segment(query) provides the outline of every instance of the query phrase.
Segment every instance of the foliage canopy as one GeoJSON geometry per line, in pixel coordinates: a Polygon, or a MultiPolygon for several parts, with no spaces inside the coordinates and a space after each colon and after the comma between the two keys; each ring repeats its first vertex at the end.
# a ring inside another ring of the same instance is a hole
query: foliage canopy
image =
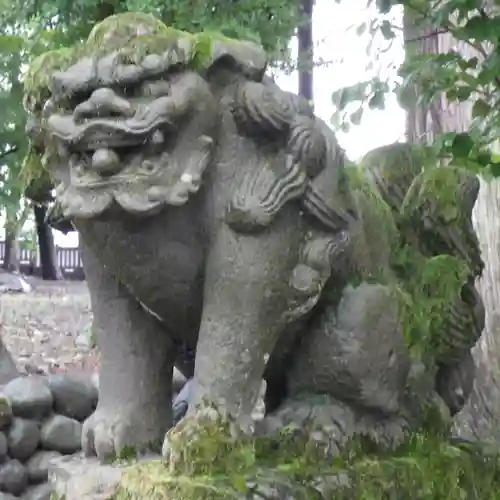
{"type": "Polygon", "coordinates": [[[472,123],[467,131],[441,133],[434,145],[437,152],[444,158],[452,159],[454,164],[460,164],[493,176],[500,176],[500,159],[493,151],[500,135],[500,40],[498,29],[500,25],[500,11],[495,8],[489,8],[483,0],[451,0],[444,2],[437,0],[368,0],[368,6],[377,6],[378,14],[369,25],[365,23],[357,28],[359,35],[369,32],[372,36],[380,33],[389,45],[400,42],[403,27],[391,21],[391,12],[402,7],[421,35],[414,38],[405,35],[406,58],[398,73],[398,80],[394,82],[378,77],[340,89],[333,94],[333,101],[336,107],[336,121],[343,121],[342,126],[359,123],[364,109],[384,109],[386,95],[390,92],[395,92],[401,105],[406,109],[419,105],[429,105],[443,97],[449,103],[471,101],[472,123]],[[446,53],[422,54],[415,50],[417,44],[435,36],[450,36],[454,41],[454,49],[446,53]]]}

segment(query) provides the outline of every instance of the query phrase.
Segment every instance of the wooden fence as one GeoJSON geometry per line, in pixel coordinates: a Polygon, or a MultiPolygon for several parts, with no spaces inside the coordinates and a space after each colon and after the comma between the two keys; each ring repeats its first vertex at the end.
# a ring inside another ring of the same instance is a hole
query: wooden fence
{"type": "MultiPolygon", "coordinates": [[[[84,272],[79,248],[68,248],[56,246],[56,251],[57,263],[66,279],[84,280],[84,272]]],[[[40,256],[38,251],[23,248],[21,250],[20,261],[21,273],[28,275],[33,275],[37,276],[41,274],[40,256]]],[[[5,241],[0,241],[0,265],[3,264],[5,255],[5,241]]]]}

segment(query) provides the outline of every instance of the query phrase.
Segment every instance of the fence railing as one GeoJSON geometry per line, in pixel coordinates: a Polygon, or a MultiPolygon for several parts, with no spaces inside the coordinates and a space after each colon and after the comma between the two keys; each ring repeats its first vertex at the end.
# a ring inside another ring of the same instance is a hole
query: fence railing
{"type": "MultiPolygon", "coordinates": [[[[57,263],[64,276],[68,278],[83,279],[83,266],[80,253],[79,248],[69,248],[56,246],[56,255],[57,263]]],[[[21,271],[26,274],[31,274],[38,275],[41,267],[39,252],[38,251],[25,248],[21,248],[20,257],[21,271]]],[[[0,265],[3,264],[5,256],[5,241],[0,241],[0,265]]]]}

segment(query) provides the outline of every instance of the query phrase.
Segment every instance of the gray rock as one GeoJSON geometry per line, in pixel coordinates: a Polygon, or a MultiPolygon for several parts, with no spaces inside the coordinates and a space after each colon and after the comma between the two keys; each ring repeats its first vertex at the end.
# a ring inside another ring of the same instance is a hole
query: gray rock
{"type": "Polygon", "coordinates": [[[37,423],[32,421],[21,418],[14,418],[14,419],[7,433],[8,451],[9,456],[24,462],[35,452],[40,442],[40,431],[37,423]]]}
{"type": "Polygon", "coordinates": [[[41,441],[43,449],[57,451],[63,454],[72,454],[82,449],[81,447],[82,424],[78,421],[62,415],[54,414],[42,424],[41,431],[41,441]]]}
{"type": "Polygon", "coordinates": [[[4,395],[0,395],[0,429],[3,429],[7,427],[11,424],[13,417],[13,413],[11,404],[8,398],[4,395]]]}
{"type": "MultiPolygon", "coordinates": [[[[114,494],[119,483],[123,473],[127,468],[126,466],[104,465],[100,464],[97,458],[86,458],[81,454],[62,457],[51,462],[49,469],[49,482],[57,498],[63,498],[66,500],[101,500],[109,498],[114,494]]],[[[139,461],[148,461],[155,457],[144,457],[139,461]]]]}
{"type": "Polygon", "coordinates": [[[51,391],[41,376],[28,376],[26,377],[18,377],[7,384],[4,388],[3,393],[10,401],[14,415],[30,419],[40,419],[50,414],[53,406],[53,397],[51,391]]]}
{"type": "Polygon", "coordinates": [[[187,382],[186,378],[178,369],[174,367],[173,373],[173,377],[172,382],[173,382],[173,386],[172,388],[174,393],[179,393],[187,382]]]}
{"type": "Polygon", "coordinates": [[[8,444],[7,439],[4,433],[0,431],[0,463],[5,461],[5,460],[7,456],[8,448],[8,444]]]}
{"type": "Polygon", "coordinates": [[[25,491],[22,497],[22,500],[50,500],[52,491],[50,484],[46,483],[30,487],[25,491]]]}
{"type": "Polygon", "coordinates": [[[61,373],[50,376],[46,379],[54,399],[54,409],[56,413],[81,421],[89,417],[93,412],[96,406],[98,397],[98,393],[97,389],[89,377],[80,376],[61,373]]]}
{"type": "Polygon", "coordinates": [[[10,459],[0,466],[0,490],[18,496],[26,489],[28,482],[28,478],[27,473],[23,465],[17,459],[10,459]]]}
{"type": "Polygon", "coordinates": [[[47,451],[41,450],[36,452],[27,462],[25,466],[27,470],[29,481],[32,483],[38,483],[43,482],[48,480],[48,473],[49,463],[53,460],[61,457],[61,453],[54,451],[47,451]]]}

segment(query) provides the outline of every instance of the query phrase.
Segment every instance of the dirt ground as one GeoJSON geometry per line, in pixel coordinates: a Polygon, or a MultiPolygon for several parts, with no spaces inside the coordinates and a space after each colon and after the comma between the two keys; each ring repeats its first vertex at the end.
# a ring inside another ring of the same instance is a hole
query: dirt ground
{"type": "Polygon", "coordinates": [[[21,371],[32,373],[51,373],[59,371],[75,371],[94,372],[98,367],[98,354],[82,342],[90,331],[91,319],[90,300],[85,282],[68,281],[56,282],[46,282],[28,277],[27,281],[33,286],[33,292],[14,294],[5,293],[0,296],[0,317],[1,333],[4,343],[13,355],[21,371]]]}

